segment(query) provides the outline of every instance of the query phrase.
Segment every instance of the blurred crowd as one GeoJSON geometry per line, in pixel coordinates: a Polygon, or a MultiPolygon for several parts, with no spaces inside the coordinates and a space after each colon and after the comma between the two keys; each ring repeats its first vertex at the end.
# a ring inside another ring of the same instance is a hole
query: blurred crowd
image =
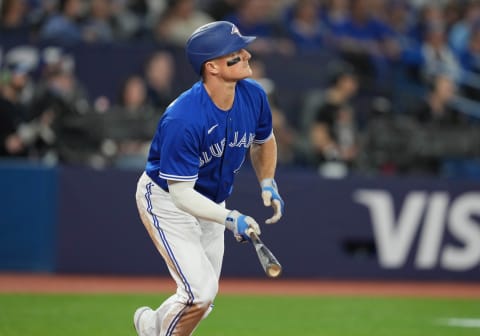
{"type": "Polygon", "coordinates": [[[275,133],[279,144],[279,161],[281,165],[315,169],[324,176],[338,177],[357,172],[371,174],[417,174],[480,177],[480,0],[166,0],[0,0],[0,38],[23,45],[42,45],[41,55],[35,55],[17,47],[16,52],[0,53],[0,156],[6,158],[27,158],[50,164],[86,165],[97,168],[111,167],[138,168],[143,166],[149,143],[159,118],[176,94],[174,83],[178,61],[169,50],[169,46],[183,48],[186,40],[196,27],[215,20],[228,20],[236,24],[243,34],[258,36],[250,49],[254,56],[251,63],[255,78],[263,85],[271,101],[275,133]],[[85,45],[131,44],[140,42],[160,46],[144,60],[142,70],[131,74],[118,88],[117,99],[90,96],[90,90],[79,80],[74,55],[67,51],[85,45]],[[334,55],[327,64],[318,63],[325,71],[324,84],[302,92],[294,111],[288,106],[282,106],[278,86],[268,72],[268,57],[293,57],[324,52],[334,55]]]}

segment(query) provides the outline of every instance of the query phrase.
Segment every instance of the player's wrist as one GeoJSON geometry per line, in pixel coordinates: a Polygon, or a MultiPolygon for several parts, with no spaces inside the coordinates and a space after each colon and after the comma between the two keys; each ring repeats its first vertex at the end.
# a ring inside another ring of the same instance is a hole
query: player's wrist
{"type": "Polygon", "coordinates": [[[275,189],[276,190],[278,189],[277,186],[276,182],[274,178],[265,178],[261,180],[260,183],[262,189],[264,188],[271,187],[275,189]]]}
{"type": "Polygon", "coordinates": [[[260,235],[260,229],[257,222],[251,217],[245,215],[236,210],[231,210],[227,216],[225,223],[226,228],[233,232],[235,238],[239,241],[250,241],[250,238],[247,230],[251,229],[258,235],[260,235]]]}
{"type": "Polygon", "coordinates": [[[272,223],[276,223],[283,215],[284,211],[284,202],[282,198],[279,193],[277,185],[273,178],[266,178],[262,179],[260,183],[262,188],[261,196],[263,200],[264,206],[272,206],[274,210],[274,215],[270,218],[265,221],[268,224],[272,223]]]}
{"type": "Polygon", "coordinates": [[[226,228],[233,232],[235,232],[235,228],[236,220],[241,214],[236,210],[230,210],[227,214],[224,221],[224,224],[226,228]]]}

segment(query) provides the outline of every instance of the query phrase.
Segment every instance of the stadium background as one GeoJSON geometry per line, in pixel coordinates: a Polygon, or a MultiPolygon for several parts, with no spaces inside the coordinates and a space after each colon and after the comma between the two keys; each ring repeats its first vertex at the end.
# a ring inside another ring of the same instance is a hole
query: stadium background
{"type": "MultiPolygon", "coordinates": [[[[413,153],[407,160],[413,164],[418,156],[441,158],[440,171],[419,173],[393,171],[376,166],[356,167],[340,179],[323,176],[316,167],[300,162],[281,162],[278,171],[278,184],[287,204],[286,215],[278,225],[263,228],[264,240],[284,265],[283,279],[299,289],[307,285],[293,281],[345,284],[343,294],[394,295],[393,289],[382,292],[381,284],[423,283],[427,286],[398,292],[411,295],[448,282],[452,287],[441,287],[453,295],[464,288],[463,297],[477,298],[480,278],[480,204],[478,156],[480,140],[477,104],[474,99],[460,109],[470,118],[467,127],[434,133],[421,129],[409,138],[402,134],[389,137],[379,136],[378,149],[394,158],[413,153]],[[363,292],[360,284],[374,280],[374,288],[363,292]]],[[[43,291],[29,286],[33,284],[52,284],[55,277],[73,281],[66,285],[68,292],[88,287],[90,276],[118,277],[129,282],[138,279],[138,293],[145,287],[155,291],[156,285],[147,286],[141,279],[152,276],[160,291],[170,290],[169,285],[160,285],[167,273],[139,221],[134,204],[134,187],[142,168],[137,165],[121,165],[85,160],[83,153],[91,151],[81,140],[107,132],[109,137],[126,137],[125,124],[110,127],[99,114],[74,115],[73,121],[81,120],[80,127],[66,132],[70,152],[82,154],[63,161],[25,157],[0,157],[0,265],[2,292],[13,293],[43,291]]],[[[31,35],[21,31],[1,30],[2,70],[16,72],[19,64],[11,61],[37,57],[39,68],[28,70],[32,80],[41,80],[43,56],[51,52],[72,61],[75,80],[88,90],[90,109],[104,110],[104,102],[116,103],[124,80],[133,74],[142,74],[146,60],[156,51],[168,51],[176,61],[172,92],[178,94],[196,80],[185,59],[182,48],[165,42],[137,40],[61,45],[31,39],[31,35]]],[[[341,57],[337,50],[321,47],[315,50],[286,54],[271,52],[253,54],[264,63],[267,78],[274,83],[276,102],[295,131],[300,131],[302,104],[307,91],[326,88],[329,74],[327,64],[341,57]]],[[[362,78],[360,90],[354,101],[360,127],[366,129],[372,116],[372,103],[377,97],[388,98],[393,116],[402,116],[406,105],[425,94],[429,85],[410,76],[410,69],[396,63],[389,73],[388,81],[378,82],[367,76],[362,78]]],[[[223,275],[226,280],[239,279],[238,293],[253,280],[265,280],[252,248],[226,237],[227,245],[223,275]]],[[[260,220],[269,214],[261,204],[252,169],[247,161],[238,177],[230,204],[260,220]]],[[[323,291],[317,287],[310,293],[335,295],[343,293],[330,288],[323,291]]],[[[265,293],[271,285],[257,286],[265,293]]],[[[275,293],[287,292],[288,284],[275,293]]],[[[449,2],[439,2],[447,11],[449,2]]],[[[100,291],[109,292],[108,284],[100,291]]]]}

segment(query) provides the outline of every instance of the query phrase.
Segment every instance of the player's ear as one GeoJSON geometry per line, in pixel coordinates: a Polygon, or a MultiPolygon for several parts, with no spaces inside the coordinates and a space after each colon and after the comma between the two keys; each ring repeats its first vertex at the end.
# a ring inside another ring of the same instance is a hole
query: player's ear
{"type": "Polygon", "coordinates": [[[219,71],[219,67],[217,63],[213,60],[211,61],[207,61],[204,65],[204,72],[208,72],[213,74],[217,74],[219,71]]]}

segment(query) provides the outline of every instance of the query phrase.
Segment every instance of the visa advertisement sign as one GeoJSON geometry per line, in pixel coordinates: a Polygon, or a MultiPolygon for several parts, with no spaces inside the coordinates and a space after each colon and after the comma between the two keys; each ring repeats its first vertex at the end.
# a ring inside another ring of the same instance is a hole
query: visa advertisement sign
{"type": "MultiPolygon", "coordinates": [[[[283,264],[285,277],[311,277],[332,279],[399,280],[411,280],[480,281],[480,181],[468,180],[453,180],[419,177],[406,177],[356,176],[343,179],[324,179],[313,173],[278,171],[277,183],[285,202],[285,215],[278,224],[261,226],[263,239],[283,264]]],[[[270,211],[263,208],[256,189],[251,187],[256,185],[255,175],[240,174],[230,204],[254,217],[259,223],[270,215],[270,211]]],[[[228,274],[230,264],[235,265],[241,261],[243,266],[248,261],[239,259],[246,251],[232,243],[227,246],[225,268],[228,274]]]]}
{"type": "Polygon", "coordinates": [[[400,269],[406,265],[409,253],[414,252],[413,264],[415,268],[421,270],[429,270],[437,268],[448,271],[460,272],[474,269],[480,267],[480,192],[465,192],[453,198],[447,191],[433,191],[411,190],[405,197],[402,202],[395,203],[391,193],[387,190],[360,189],[353,192],[353,201],[367,208],[376,246],[378,261],[382,268],[391,269],[400,269]],[[446,235],[451,237],[450,242],[445,239],[446,235]]]}

